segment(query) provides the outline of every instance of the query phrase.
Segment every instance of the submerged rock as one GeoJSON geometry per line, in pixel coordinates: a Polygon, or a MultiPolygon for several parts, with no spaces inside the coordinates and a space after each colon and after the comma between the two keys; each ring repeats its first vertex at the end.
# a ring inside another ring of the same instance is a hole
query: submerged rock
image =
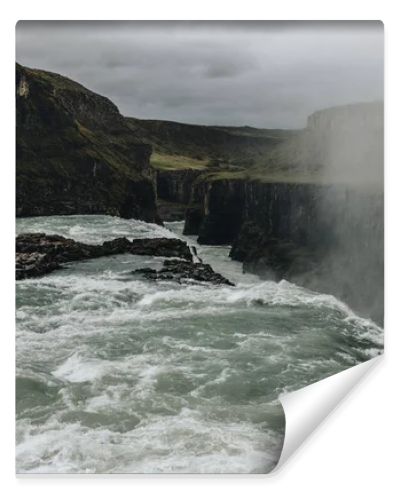
{"type": "Polygon", "coordinates": [[[157,270],[150,268],[144,268],[133,271],[134,274],[139,273],[144,275],[147,279],[158,280],[171,280],[181,283],[187,280],[193,280],[201,282],[207,282],[219,285],[224,285],[235,286],[234,284],[220,274],[215,272],[209,264],[189,262],[175,259],[171,260],[165,260],[161,270],[157,270]]]}
{"type": "Polygon", "coordinates": [[[101,245],[93,245],[80,242],[58,235],[48,235],[44,233],[25,233],[16,237],[16,279],[41,276],[61,267],[62,263],[125,253],[171,257],[177,257],[191,261],[192,257],[189,247],[184,241],[173,238],[135,239],[131,241],[126,238],[118,238],[105,242],[101,245]]]}

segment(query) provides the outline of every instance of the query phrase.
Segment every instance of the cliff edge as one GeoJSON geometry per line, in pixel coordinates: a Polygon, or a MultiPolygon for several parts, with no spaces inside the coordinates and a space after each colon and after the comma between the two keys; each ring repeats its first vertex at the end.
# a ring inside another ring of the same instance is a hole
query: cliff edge
{"type": "Polygon", "coordinates": [[[149,160],[152,150],[150,146],[137,140],[121,114],[111,101],[60,75],[45,71],[27,68],[17,64],[16,69],[16,212],[18,216],[85,214],[107,214],[129,218],[133,217],[152,222],[158,221],[153,183],[149,160]]]}

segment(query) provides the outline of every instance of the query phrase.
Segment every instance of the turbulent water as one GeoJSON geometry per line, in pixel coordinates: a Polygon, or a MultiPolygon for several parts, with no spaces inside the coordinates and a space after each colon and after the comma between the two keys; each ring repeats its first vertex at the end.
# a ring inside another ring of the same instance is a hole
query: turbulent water
{"type": "MultiPolygon", "coordinates": [[[[285,282],[275,283],[242,273],[240,264],[229,260],[229,247],[197,246],[199,255],[217,271],[237,283],[237,287],[150,281],[130,272],[139,267],[159,266],[164,258],[121,255],[68,264],[65,268],[44,277],[17,282],[17,445],[17,472],[111,473],[148,472],[269,472],[279,459],[284,437],[284,414],[277,399],[282,393],[299,388],[377,355],[382,349],[382,330],[370,321],[358,317],[333,296],[314,293],[285,282]]],[[[67,236],[88,243],[97,243],[120,236],[131,238],[181,235],[182,223],[168,223],[168,229],[138,221],[104,216],[55,216],[17,219],[17,232],[39,231],[67,236]]]]}

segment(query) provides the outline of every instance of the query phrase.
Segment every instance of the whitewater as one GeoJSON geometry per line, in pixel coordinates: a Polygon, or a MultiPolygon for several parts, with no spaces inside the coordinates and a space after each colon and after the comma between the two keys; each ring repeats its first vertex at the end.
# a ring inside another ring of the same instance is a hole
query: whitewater
{"type": "Polygon", "coordinates": [[[314,292],[286,282],[263,281],[251,274],[243,274],[241,264],[230,260],[228,246],[203,246],[182,235],[183,222],[169,223],[164,227],[135,220],[126,220],[108,216],[51,216],[17,219],[17,232],[43,232],[65,236],[87,243],[101,243],[112,238],[179,237],[196,246],[198,255],[216,271],[236,283],[236,287],[190,282],[186,284],[164,281],[150,281],[132,271],[138,268],[160,266],[164,258],[125,254],[66,264],[62,269],[43,277],[18,281],[16,285],[16,468],[18,473],[161,473],[167,472],[218,473],[265,473],[272,470],[279,459],[283,443],[285,424],[284,413],[278,399],[281,394],[300,388],[378,355],[383,351],[383,330],[371,321],[359,317],[335,297],[314,292]]]}

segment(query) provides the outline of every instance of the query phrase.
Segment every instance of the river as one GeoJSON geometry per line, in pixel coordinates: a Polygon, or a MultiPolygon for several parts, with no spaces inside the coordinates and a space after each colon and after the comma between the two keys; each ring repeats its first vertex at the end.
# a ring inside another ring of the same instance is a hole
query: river
{"type": "MultiPolygon", "coordinates": [[[[315,293],[287,282],[262,281],[254,275],[241,273],[241,264],[228,259],[229,247],[202,246],[187,238],[189,244],[196,244],[198,255],[218,272],[236,283],[236,287],[189,283],[183,285],[167,281],[150,281],[130,271],[142,267],[160,266],[164,258],[124,254],[68,264],[64,268],[44,277],[18,281],[16,287],[17,313],[16,362],[17,437],[16,460],[17,472],[78,473],[222,472],[227,473],[264,473],[272,470],[280,456],[285,428],[284,415],[278,398],[280,394],[297,389],[378,355],[383,349],[383,330],[370,321],[359,317],[333,296],[315,293]]],[[[96,243],[122,236],[130,238],[170,236],[182,237],[183,222],[168,223],[164,228],[153,224],[107,216],[52,216],[17,219],[17,232],[43,232],[71,237],[78,241],[96,243]]]]}

